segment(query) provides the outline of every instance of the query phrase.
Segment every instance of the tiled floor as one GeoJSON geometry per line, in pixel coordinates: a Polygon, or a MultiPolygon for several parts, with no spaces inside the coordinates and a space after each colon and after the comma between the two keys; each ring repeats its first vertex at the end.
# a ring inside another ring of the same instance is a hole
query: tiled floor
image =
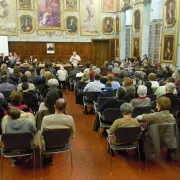
{"type": "MultiPolygon", "coordinates": [[[[67,114],[73,115],[76,127],[76,132],[75,137],[72,144],[73,150],[73,156],[74,174],[75,175],[71,176],[70,162],[70,158],[66,159],[66,154],[56,155],[54,158],[54,165],[50,167],[43,167],[43,176],[45,180],[107,180],[111,179],[132,180],[150,180],[154,179],[163,180],[180,180],[180,163],[175,163],[173,164],[165,159],[165,155],[166,154],[162,153],[162,161],[159,165],[155,165],[148,162],[148,170],[145,170],[145,163],[146,162],[142,161],[142,171],[140,172],[137,158],[132,154],[124,156],[116,155],[113,159],[113,175],[110,175],[110,158],[104,159],[105,147],[105,139],[103,139],[103,147],[100,146],[100,139],[97,134],[92,131],[93,124],[95,116],[91,115],[85,116],[82,113],[82,108],[74,103],[74,94],[68,91],[64,91],[64,96],[68,103],[67,114]]],[[[35,178],[33,178],[32,164],[22,165],[18,167],[11,167],[11,160],[6,160],[4,166],[4,180],[23,180],[40,179],[39,156],[37,155],[36,171],[35,178]]]]}

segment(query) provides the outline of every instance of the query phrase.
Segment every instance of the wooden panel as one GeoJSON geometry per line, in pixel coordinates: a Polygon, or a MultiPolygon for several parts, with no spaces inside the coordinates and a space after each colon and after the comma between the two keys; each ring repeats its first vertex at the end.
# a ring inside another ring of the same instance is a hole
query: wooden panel
{"type": "Polygon", "coordinates": [[[55,43],[55,54],[47,54],[46,51],[46,42],[9,42],[9,48],[10,52],[15,52],[21,57],[21,61],[24,62],[24,60],[29,59],[29,58],[31,55],[35,58],[37,58],[38,62],[45,62],[46,60],[54,62],[58,61],[63,63],[68,62],[71,56],[73,51],[76,51],[78,55],[80,55],[82,63],[83,64],[85,64],[91,60],[91,52],[92,54],[91,46],[92,48],[91,43],[74,43],[76,42],[70,43],[71,42],[65,43],[63,42],[55,43]]]}
{"type": "Polygon", "coordinates": [[[96,66],[100,66],[105,62],[103,61],[109,60],[107,61],[114,59],[115,55],[114,54],[115,49],[114,49],[115,47],[113,43],[115,42],[114,39],[110,40],[111,39],[108,39],[104,40],[92,40],[92,54],[93,64],[98,65],[96,66]]]}

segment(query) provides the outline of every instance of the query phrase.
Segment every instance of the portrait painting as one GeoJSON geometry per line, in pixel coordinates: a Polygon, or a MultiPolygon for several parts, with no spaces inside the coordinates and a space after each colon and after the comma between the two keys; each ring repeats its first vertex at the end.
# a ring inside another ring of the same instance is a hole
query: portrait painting
{"type": "Polygon", "coordinates": [[[54,54],[55,52],[55,47],[54,43],[48,43],[46,44],[47,54],[54,54]]]}
{"type": "Polygon", "coordinates": [[[118,35],[120,32],[120,27],[119,29],[120,25],[120,20],[118,16],[116,18],[116,34],[118,35]]]}
{"type": "Polygon", "coordinates": [[[19,8],[19,10],[32,10],[32,0],[18,0],[19,8]]]}
{"type": "Polygon", "coordinates": [[[111,17],[105,17],[103,20],[103,33],[106,34],[112,34],[114,31],[114,19],[111,17]]]}
{"type": "Polygon", "coordinates": [[[115,12],[116,10],[116,0],[102,0],[102,11],[105,12],[115,12]]]}
{"type": "Polygon", "coordinates": [[[6,0],[1,0],[0,3],[0,35],[8,35],[6,36],[16,35],[18,34],[17,27],[17,12],[16,8],[13,7],[16,7],[16,2],[15,0],[11,0],[5,1],[6,0]]]}
{"type": "Polygon", "coordinates": [[[63,8],[67,11],[78,11],[79,9],[79,0],[64,0],[64,7],[66,8],[63,8]]]}
{"type": "Polygon", "coordinates": [[[164,15],[165,21],[165,25],[168,27],[174,26],[176,22],[176,0],[167,0],[165,6],[165,11],[164,9],[165,14],[164,15]]]}
{"type": "Polygon", "coordinates": [[[140,38],[133,38],[133,44],[132,48],[133,46],[133,52],[132,50],[133,54],[133,57],[137,57],[140,56],[140,38]]]}
{"type": "Polygon", "coordinates": [[[22,15],[19,19],[19,26],[21,33],[28,34],[29,34],[33,33],[34,29],[34,21],[32,16],[28,15],[22,15]]]}
{"type": "Polygon", "coordinates": [[[94,0],[82,0],[84,1],[80,1],[80,10],[81,10],[80,14],[81,20],[80,18],[80,23],[81,31],[80,31],[82,36],[93,36],[100,35],[101,30],[100,17],[100,1],[94,0]]]}
{"type": "Polygon", "coordinates": [[[134,24],[133,23],[134,29],[135,31],[139,31],[141,27],[141,14],[140,9],[139,11],[138,9],[134,11],[134,18],[133,22],[134,24]]]}
{"type": "Polygon", "coordinates": [[[172,61],[173,60],[173,56],[174,42],[174,36],[166,36],[164,37],[163,48],[163,60],[166,61],[172,61]]]}
{"type": "Polygon", "coordinates": [[[76,34],[78,31],[78,21],[77,17],[73,16],[68,16],[65,20],[66,28],[66,32],[69,34],[76,34]]]}
{"type": "Polygon", "coordinates": [[[61,29],[62,31],[63,27],[62,10],[62,1],[64,0],[36,0],[36,4],[37,22],[37,29],[61,29]]]}

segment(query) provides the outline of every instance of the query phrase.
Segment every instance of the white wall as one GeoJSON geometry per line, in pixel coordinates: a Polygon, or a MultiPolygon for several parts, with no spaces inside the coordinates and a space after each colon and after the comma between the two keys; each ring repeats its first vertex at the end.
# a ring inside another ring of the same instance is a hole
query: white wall
{"type": "Polygon", "coordinates": [[[1,53],[0,51],[1,54],[3,52],[6,56],[9,55],[9,51],[8,42],[8,37],[6,36],[0,36],[0,49],[1,53]]]}

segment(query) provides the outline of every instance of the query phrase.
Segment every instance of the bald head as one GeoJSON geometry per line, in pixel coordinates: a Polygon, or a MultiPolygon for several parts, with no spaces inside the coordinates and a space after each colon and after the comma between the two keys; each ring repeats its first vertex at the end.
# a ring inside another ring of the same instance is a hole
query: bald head
{"type": "Polygon", "coordinates": [[[55,107],[56,111],[65,111],[67,103],[63,98],[61,98],[57,100],[55,104],[55,107]]]}

